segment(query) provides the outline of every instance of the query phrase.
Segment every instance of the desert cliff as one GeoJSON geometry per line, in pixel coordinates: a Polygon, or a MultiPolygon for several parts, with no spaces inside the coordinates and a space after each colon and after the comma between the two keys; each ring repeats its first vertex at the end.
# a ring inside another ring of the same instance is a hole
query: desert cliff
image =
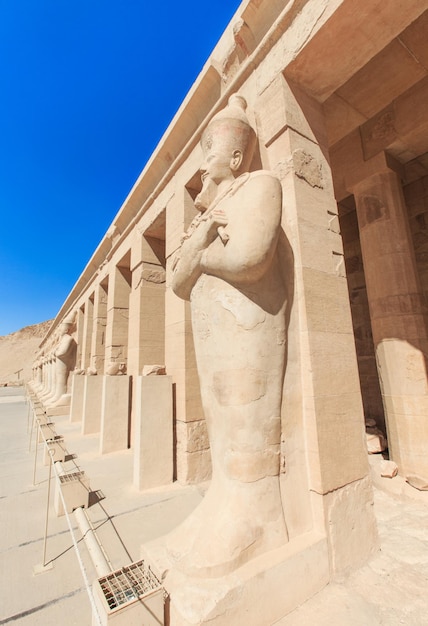
{"type": "Polygon", "coordinates": [[[32,372],[32,364],[37,353],[42,339],[47,332],[53,320],[49,320],[38,324],[27,326],[13,333],[4,336],[0,336],[0,385],[11,384],[16,384],[17,382],[31,378],[32,372]]]}

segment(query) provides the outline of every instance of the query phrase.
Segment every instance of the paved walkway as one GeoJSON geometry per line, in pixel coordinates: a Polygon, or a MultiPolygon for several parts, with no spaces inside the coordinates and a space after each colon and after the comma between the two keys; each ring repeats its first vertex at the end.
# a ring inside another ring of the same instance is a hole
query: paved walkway
{"type": "Polygon", "coordinates": [[[395,496],[375,488],[375,512],[378,524],[381,545],[381,549],[368,564],[354,573],[345,580],[333,582],[308,602],[278,622],[278,626],[382,626],[428,626],[428,503],[395,496]]]}
{"type": "MultiPolygon", "coordinates": [[[[34,454],[34,440],[30,454],[27,427],[28,412],[21,389],[15,388],[0,388],[0,563],[0,624],[16,624],[20,626],[91,626],[91,607],[65,518],[55,516],[53,509],[53,487],[49,514],[46,559],[54,568],[35,575],[35,566],[40,566],[43,559],[43,540],[46,516],[48,467],[44,465],[40,445],[36,469],[36,484],[33,486],[34,454]]],[[[300,608],[278,622],[278,626],[399,626],[428,626],[428,494],[407,489],[400,479],[380,479],[375,490],[375,508],[381,540],[381,549],[368,564],[344,580],[334,582],[300,608]],[[385,492],[384,488],[397,491],[397,495],[385,492]],[[409,494],[420,500],[410,499],[409,494]]],[[[199,487],[181,487],[175,484],[161,490],[142,493],[132,487],[132,451],[98,456],[98,439],[95,435],[81,437],[79,424],[71,424],[67,416],[55,418],[55,430],[65,437],[68,452],[77,455],[71,463],[84,470],[90,481],[91,489],[101,491],[106,498],[89,509],[88,513],[115,569],[139,559],[141,544],[166,532],[186,517],[203,497],[199,487]]],[[[80,542],[83,563],[89,580],[94,580],[97,576],[84,546],[80,542]]]]}
{"type": "MultiPolygon", "coordinates": [[[[42,444],[38,446],[35,486],[33,483],[34,459],[34,435],[30,454],[27,427],[28,409],[20,388],[0,388],[0,625],[9,624],[24,626],[90,626],[92,622],[92,610],[65,517],[56,517],[54,510],[54,485],[52,484],[49,510],[46,560],[53,568],[36,574],[42,563],[47,502],[49,468],[43,464],[42,444]]],[[[167,532],[188,515],[203,497],[199,487],[181,487],[176,484],[151,492],[139,492],[132,485],[133,461],[131,450],[102,456],[98,455],[98,436],[81,437],[81,424],[70,423],[68,416],[54,417],[56,432],[64,436],[67,450],[77,458],[64,464],[67,470],[74,466],[83,470],[90,481],[91,490],[100,491],[106,498],[87,510],[88,514],[115,570],[140,559],[140,545],[167,532]]],[[[74,516],[70,515],[87,576],[91,584],[97,575],[80,536],[74,516]]]]}

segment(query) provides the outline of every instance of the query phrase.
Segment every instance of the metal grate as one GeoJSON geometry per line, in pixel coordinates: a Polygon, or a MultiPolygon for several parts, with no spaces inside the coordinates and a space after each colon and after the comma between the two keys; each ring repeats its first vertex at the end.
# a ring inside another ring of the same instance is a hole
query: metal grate
{"type": "Polygon", "coordinates": [[[59,477],[61,484],[80,481],[85,477],[85,473],[82,471],[78,471],[80,472],[75,472],[67,474],[60,475],[59,477]]]}
{"type": "Polygon", "coordinates": [[[126,603],[143,597],[154,590],[161,589],[161,584],[150,568],[145,566],[144,561],[142,560],[122,568],[98,580],[101,588],[110,610],[114,609],[126,603]]]}

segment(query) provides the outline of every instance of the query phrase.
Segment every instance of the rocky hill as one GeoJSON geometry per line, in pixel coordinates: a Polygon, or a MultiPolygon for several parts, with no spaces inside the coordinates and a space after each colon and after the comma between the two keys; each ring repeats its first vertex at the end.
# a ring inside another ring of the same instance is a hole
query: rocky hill
{"type": "Polygon", "coordinates": [[[17,373],[20,369],[19,376],[19,380],[23,380],[30,379],[32,374],[31,370],[33,361],[38,350],[41,341],[47,332],[53,320],[49,320],[44,322],[22,328],[22,329],[8,335],[0,336],[0,385],[10,384],[19,382],[17,373]]]}

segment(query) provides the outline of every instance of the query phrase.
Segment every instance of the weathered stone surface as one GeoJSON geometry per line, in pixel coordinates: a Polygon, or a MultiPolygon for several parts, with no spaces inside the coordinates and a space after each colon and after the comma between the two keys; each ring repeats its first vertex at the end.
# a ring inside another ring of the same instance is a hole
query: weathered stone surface
{"type": "Polygon", "coordinates": [[[397,475],[398,471],[398,467],[397,464],[393,461],[387,460],[382,460],[379,466],[380,474],[383,477],[389,478],[393,478],[397,475]]]}

